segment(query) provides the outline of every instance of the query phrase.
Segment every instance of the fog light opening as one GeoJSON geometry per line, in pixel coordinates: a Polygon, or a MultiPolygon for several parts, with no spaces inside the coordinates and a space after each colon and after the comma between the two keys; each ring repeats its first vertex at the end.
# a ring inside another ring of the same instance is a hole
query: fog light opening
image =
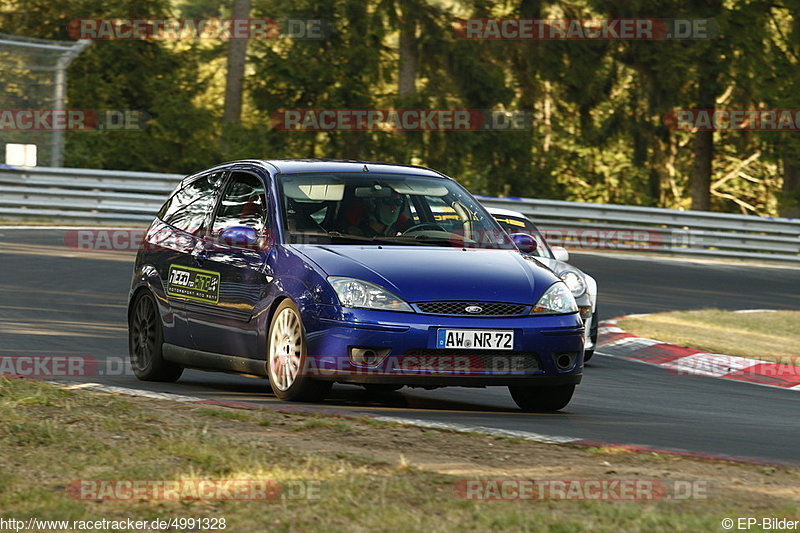
{"type": "Polygon", "coordinates": [[[389,348],[354,347],[351,347],[349,353],[350,362],[354,365],[365,367],[375,367],[379,366],[390,352],[389,348]]]}
{"type": "Polygon", "coordinates": [[[554,358],[557,368],[562,371],[571,369],[575,364],[578,355],[574,352],[567,352],[565,353],[558,353],[554,354],[554,358]]]}

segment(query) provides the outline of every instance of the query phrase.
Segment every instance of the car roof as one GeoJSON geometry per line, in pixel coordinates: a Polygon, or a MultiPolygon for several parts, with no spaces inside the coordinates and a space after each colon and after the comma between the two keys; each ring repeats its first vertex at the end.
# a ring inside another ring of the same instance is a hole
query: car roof
{"type": "Polygon", "coordinates": [[[508,216],[512,216],[520,218],[529,218],[522,214],[521,212],[499,208],[491,207],[486,207],[488,212],[493,215],[508,216]]]}
{"type": "Polygon", "coordinates": [[[280,173],[286,174],[293,173],[322,172],[364,173],[365,166],[370,171],[386,173],[405,174],[443,178],[448,179],[446,176],[434,170],[419,166],[388,163],[371,161],[353,160],[318,159],[271,159],[262,161],[262,163],[273,166],[280,173]]]}

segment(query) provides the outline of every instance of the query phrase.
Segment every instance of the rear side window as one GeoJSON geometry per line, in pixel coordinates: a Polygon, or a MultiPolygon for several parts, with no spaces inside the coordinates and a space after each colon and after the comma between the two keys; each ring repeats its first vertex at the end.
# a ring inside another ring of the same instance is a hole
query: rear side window
{"type": "Polygon", "coordinates": [[[164,205],[158,214],[158,218],[177,229],[191,233],[196,234],[202,229],[204,223],[214,206],[217,193],[224,177],[224,172],[217,172],[205,175],[191,182],[176,192],[164,205]]]}
{"type": "Polygon", "coordinates": [[[247,226],[255,229],[260,234],[264,231],[266,220],[266,194],[262,181],[256,176],[246,173],[233,173],[220,203],[213,225],[212,234],[216,236],[223,230],[232,226],[247,226]]]}

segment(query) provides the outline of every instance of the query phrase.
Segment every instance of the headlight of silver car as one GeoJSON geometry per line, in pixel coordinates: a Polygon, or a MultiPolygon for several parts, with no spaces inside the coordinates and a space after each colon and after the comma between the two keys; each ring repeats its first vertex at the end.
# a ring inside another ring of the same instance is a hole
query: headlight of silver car
{"type": "Polygon", "coordinates": [[[564,270],[559,273],[559,277],[563,280],[575,298],[581,297],[586,291],[586,283],[584,277],[581,273],[574,270],[564,270]]]}
{"type": "Polygon", "coordinates": [[[564,282],[559,281],[550,286],[545,292],[533,308],[531,314],[545,315],[564,314],[574,313],[578,311],[578,307],[574,297],[569,289],[564,282]]]}
{"type": "Polygon", "coordinates": [[[352,308],[361,308],[407,312],[414,312],[410,305],[392,293],[377,285],[356,278],[330,276],[328,280],[336,293],[342,306],[352,308]]]}

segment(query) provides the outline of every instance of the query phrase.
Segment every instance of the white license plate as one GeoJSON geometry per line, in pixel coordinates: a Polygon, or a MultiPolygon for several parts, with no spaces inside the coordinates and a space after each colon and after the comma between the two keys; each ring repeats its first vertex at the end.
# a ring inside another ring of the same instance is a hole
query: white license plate
{"type": "Polygon", "coordinates": [[[514,332],[505,330],[476,330],[454,329],[438,329],[437,334],[437,348],[456,348],[506,350],[513,350],[514,342],[514,332]]]}

